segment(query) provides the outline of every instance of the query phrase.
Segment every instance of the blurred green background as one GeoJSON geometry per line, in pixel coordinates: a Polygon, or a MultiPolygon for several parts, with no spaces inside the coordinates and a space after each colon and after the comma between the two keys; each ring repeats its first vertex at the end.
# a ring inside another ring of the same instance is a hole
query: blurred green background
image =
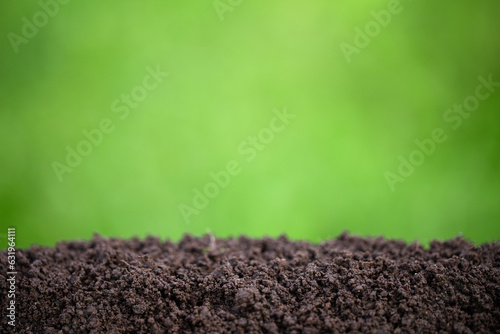
{"type": "Polygon", "coordinates": [[[442,118],[445,111],[474,93],[480,76],[500,81],[499,1],[438,3],[427,1],[401,1],[401,12],[392,16],[390,21],[347,61],[340,43],[354,44],[356,26],[362,30],[374,18],[370,11],[388,10],[388,1],[333,2],[273,1],[219,1],[217,10],[212,1],[182,2],[155,1],[135,2],[70,1],[56,8],[46,0],[53,17],[42,13],[40,2],[1,2],[0,51],[0,207],[1,237],[5,240],[7,226],[16,226],[18,246],[51,245],[60,240],[90,238],[95,231],[106,236],[156,235],[177,241],[185,232],[197,235],[211,232],[220,237],[243,234],[254,236],[286,234],[292,238],[319,241],[336,236],[344,230],[361,235],[379,235],[423,242],[462,235],[477,243],[500,239],[500,127],[500,87],[455,130],[442,118]],[[397,172],[400,155],[407,159],[416,148],[415,139],[428,139],[435,128],[442,128],[448,138],[393,192],[383,173],[397,172]],[[211,181],[210,172],[222,171],[231,160],[239,161],[242,173],[232,177],[229,185],[186,223],[178,206],[182,203],[192,206],[194,188],[201,189],[211,181]],[[60,183],[52,165],[54,161],[66,165],[67,145],[74,150],[85,137],[81,131],[99,128],[102,119],[110,119],[114,128],[71,173],[64,173],[60,183]],[[249,163],[237,147],[270,125],[275,107],[297,116],[249,163]],[[110,105],[142,84],[149,70],[157,67],[170,74],[123,118],[110,105]],[[40,26],[36,35],[19,42],[25,33],[34,33],[24,26],[35,19],[40,26]]]}

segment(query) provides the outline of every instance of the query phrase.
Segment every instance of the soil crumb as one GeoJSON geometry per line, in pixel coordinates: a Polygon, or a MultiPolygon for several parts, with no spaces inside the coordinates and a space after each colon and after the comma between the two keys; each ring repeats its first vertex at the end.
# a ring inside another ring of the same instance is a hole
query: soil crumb
{"type": "Polygon", "coordinates": [[[0,252],[1,332],[30,333],[333,333],[337,332],[380,333],[500,333],[500,242],[487,243],[477,247],[460,237],[443,242],[433,241],[429,248],[382,238],[361,238],[344,233],[335,239],[317,244],[290,240],[285,237],[253,239],[242,236],[236,239],[218,239],[208,236],[198,238],[187,235],[178,244],[149,237],[143,240],[106,239],[97,235],[90,241],[62,242],[53,247],[36,246],[16,251],[16,328],[11,328],[5,315],[8,304],[7,251],[0,252]]]}

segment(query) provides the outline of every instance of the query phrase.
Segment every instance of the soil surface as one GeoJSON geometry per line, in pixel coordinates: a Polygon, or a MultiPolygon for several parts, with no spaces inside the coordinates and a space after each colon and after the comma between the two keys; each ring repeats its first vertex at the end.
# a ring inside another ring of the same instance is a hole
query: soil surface
{"type": "Polygon", "coordinates": [[[455,333],[500,332],[500,242],[485,244],[478,247],[460,238],[442,242],[432,242],[428,250],[415,243],[411,244],[379,238],[361,238],[343,234],[337,238],[317,245],[306,242],[293,242],[284,237],[257,239],[245,238],[221,240],[208,236],[200,238],[186,236],[178,244],[151,237],[144,240],[106,239],[96,235],[90,242],[63,242],[52,248],[35,246],[17,251],[16,314],[16,328],[7,325],[7,259],[5,250],[0,253],[1,332],[30,333],[320,333],[343,332],[382,333],[427,333],[446,332],[455,333]]]}

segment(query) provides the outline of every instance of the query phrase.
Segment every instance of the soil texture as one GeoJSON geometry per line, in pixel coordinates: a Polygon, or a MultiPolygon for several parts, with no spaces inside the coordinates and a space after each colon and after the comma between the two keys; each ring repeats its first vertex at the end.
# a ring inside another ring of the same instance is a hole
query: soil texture
{"type": "Polygon", "coordinates": [[[16,251],[16,328],[9,326],[5,316],[8,303],[7,252],[0,252],[0,299],[1,315],[0,332],[25,333],[334,333],[338,332],[379,333],[500,333],[500,241],[476,246],[461,238],[432,242],[429,248],[381,238],[360,238],[344,233],[337,238],[319,244],[291,241],[285,237],[256,239],[241,237],[234,239],[216,239],[210,235],[198,238],[187,235],[178,244],[149,237],[144,240],[107,239],[97,235],[90,241],[62,242],[53,247],[34,246],[16,251]]]}

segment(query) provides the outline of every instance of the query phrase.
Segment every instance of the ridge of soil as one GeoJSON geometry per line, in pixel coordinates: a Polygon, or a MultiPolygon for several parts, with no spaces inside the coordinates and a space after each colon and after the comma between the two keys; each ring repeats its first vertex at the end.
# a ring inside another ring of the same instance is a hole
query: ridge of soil
{"type": "Polygon", "coordinates": [[[427,250],[417,243],[412,244],[381,238],[361,238],[344,233],[337,238],[316,245],[302,241],[291,241],[285,237],[256,239],[245,237],[222,239],[206,236],[198,238],[188,235],[176,244],[151,237],[141,240],[106,239],[97,235],[90,241],[62,242],[53,247],[34,246],[17,251],[16,329],[9,328],[5,314],[7,306],[7,252],[0,252],[0,282],[1,332],[32,333],[318,333],[345,332],[382,333],[434,333],[438,332],[467,333],[485,332],[500,333],[500,241],[476,246],[459,237],[443,242],[433,241],[427,250]]]}

